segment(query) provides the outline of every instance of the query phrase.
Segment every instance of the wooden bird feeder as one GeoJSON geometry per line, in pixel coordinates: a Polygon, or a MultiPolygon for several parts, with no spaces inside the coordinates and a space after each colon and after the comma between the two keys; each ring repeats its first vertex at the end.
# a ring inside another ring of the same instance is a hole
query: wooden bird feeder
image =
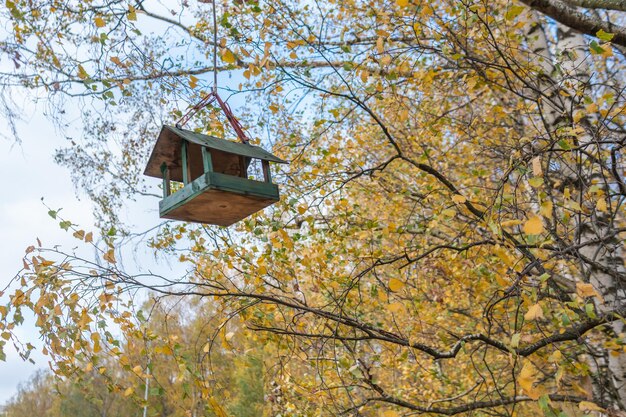
{"type": "Polygon", "coordinates": [[[163,198],[159,203],[160,216],[168,219],[228,226],[278,201],[279,197],[279,188],[271,182],[270,162],[282,163],[286,162],[259,147],[244,143],[237,143],[175,127],[164,125],[143,174],[163,179],[163,198]],[[259,181],[248,178],[248,167],[253,159],[261,160],[264,181],[259,181]],[[171,181],[182,182],[183,187],[172,193],[171,181]]]}

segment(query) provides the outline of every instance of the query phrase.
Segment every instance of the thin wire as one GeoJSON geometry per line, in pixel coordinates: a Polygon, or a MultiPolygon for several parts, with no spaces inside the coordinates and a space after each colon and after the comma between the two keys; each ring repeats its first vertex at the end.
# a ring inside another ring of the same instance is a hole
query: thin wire
{"type": "Polygon", "coordinates": [[[213,75],[214,77],[213,92],[217,94],[217,33],[216,10],[216,1],[218,0],[213,0],[212,3],[213,27],[213,75]]]}

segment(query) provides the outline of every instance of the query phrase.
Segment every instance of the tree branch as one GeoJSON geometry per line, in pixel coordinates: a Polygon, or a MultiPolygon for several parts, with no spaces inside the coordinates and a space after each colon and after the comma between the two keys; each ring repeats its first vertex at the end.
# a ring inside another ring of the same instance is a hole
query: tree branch
{"type": "Polygon", "coordinates": [[[601,9],[621,11],[626,11],[626,3],[622,0],[566,0],[566,2],[572,6],[574,6],[591,9],[601,9]]]}
{"type": "MultiPolygon", "coordinates": [[[[538,11],[561,23],[582,33],[595,37],[599,30],[614,34],[612,41],[614,43],[626,47],[626,27],[620,26],[603,21],[598,18],[585,14],[566,3],[560,0],[519,0],[533,9],[538,11]]],[[[589,1],[587,0],[576,0],[579,1],[589,1]]],[[[598,2],[603,0],[595,0],[598,2]]]]}

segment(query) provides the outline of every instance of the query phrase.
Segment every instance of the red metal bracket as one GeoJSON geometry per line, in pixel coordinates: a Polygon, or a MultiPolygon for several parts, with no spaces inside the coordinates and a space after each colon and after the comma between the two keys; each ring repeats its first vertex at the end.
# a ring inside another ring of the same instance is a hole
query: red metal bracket
{"type": "Polygon", "coordinates": [[[229,105],[221,99],[221,98],[215,90],[205,96],[200,102],[195,105],[185,114],[181,118],[176,124],[177,127],[182,128],[198,111],[216,101],[228,120],[231,126],[235,132],[238,138],[242,143],[247,144],[250,140],[245,133],[241,125],[232,112],[229,105]]]}

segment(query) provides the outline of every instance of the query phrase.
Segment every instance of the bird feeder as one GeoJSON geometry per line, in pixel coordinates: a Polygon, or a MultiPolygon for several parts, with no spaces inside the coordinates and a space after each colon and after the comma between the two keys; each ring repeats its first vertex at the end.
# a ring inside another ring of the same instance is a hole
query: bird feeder
{"type": "Polygon", "coordinates": [[[177,127],[164,125],[160,133],[145,170],[144,175],[163,179],[163,197],[159,205],[160,217],[169,219],[228,226],[278,201],[279,197],[279,188],[272,182],[269,162],[282,163],[286,162],[257,146],[229,141],[215,137],[197,133],[177,127]],[[248,178],[248,168],[251,161],[256,159],[261,161],[264,181],[260,181],[248,178]],[[182,187],[173,193],[172,181],[182,182],[182,187]]]}

